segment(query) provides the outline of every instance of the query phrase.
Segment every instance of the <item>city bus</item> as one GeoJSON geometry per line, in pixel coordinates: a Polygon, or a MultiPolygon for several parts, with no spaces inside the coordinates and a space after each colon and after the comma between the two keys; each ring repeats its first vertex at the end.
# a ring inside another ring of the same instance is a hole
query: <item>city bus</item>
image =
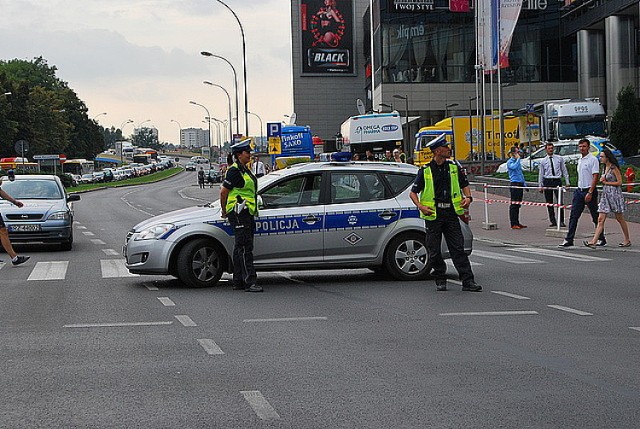
{"type": "Polygon", "coordinates": [[[81,176],[87,174],[93,173],[95,168],[94,163],[95,162],[84,159],[69,159],[64,162],[62,166],[64,171],[62,172],[81,176]]]}

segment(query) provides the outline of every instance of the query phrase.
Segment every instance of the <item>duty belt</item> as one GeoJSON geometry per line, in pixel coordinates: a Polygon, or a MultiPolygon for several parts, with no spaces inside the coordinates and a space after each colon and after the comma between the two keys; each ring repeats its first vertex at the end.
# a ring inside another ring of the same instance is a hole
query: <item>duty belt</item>
{"type": "Polygon", "coordinates": [[[452,207],[452,204],[450,203],[442,203],[438,202],[437,204],[436,202],[436,207],[439,208],[443,209],[447,209],[452,207]]]}

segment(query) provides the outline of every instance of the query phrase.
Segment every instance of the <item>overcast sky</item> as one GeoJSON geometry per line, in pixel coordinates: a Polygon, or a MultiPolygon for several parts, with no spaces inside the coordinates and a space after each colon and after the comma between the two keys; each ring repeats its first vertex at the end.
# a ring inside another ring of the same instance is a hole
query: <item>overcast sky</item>
{"type": "MultiPolygon", "coordinates": [[[[125,136],[130,134],[135,126],[149,119],[144,125],[158,128],[160,141],[179,143],[179,123],[182,128],[193,127],[208,128],[202,121],[207,114],[203,108],[188,103],[190,99],[205,105],[214,118],[228,119],[227,97],[222,90],[202,83],[206,79],[222,86],[234,97],[233,74],[228,64],[216,58],[205,58],[199,54],[204,50],[225,57],[233,64],[238,74],[240,99],[240,130],[243,130],[242,44],[239,27],[232,14],[216,0],[0,0],[0,59],[7,60],[15,58],[30,60],[40,55],[58,68],[57,76],[69,84],[86,104],[91,118],[107,111],[96,119],[101,125],[119,127],[125,120],[132,119],[135,123],[124,127],[125,136]]],[[[249,110],[260,116],[263,122],[279,121],[292,112],[290,1],[286,0],[225,0],[227,4],[235,11],[243,25],[246,39],[249,110]]],[[[249,115],[249,131],[251,135],[261,135],[258,118],[249,115]]],[[[212,124],[215,145],[215,128],[212,124]]]]}

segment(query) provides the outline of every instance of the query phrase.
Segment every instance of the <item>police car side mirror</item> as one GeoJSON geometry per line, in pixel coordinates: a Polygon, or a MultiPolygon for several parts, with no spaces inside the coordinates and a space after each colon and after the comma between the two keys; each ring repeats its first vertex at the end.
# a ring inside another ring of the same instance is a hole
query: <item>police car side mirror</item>
{"type": "Polygon", "coordinates": [[[257,197],[257,201],[258,207],[259,209],[263,209],[264,207],[263,199],[262,199],[261,195],[258,195],[257,197]]]}

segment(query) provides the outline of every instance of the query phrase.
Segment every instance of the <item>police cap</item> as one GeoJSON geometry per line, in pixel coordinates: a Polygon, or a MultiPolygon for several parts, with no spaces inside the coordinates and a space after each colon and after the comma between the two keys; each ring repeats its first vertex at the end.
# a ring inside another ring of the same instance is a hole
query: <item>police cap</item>
{"type": "Polygon", "coordinates": [[[449,143],[446,139],[446,137],[444,133],[428,142],[425,147],[428,148],[433,151],[434,150],[438,148],[443,146],[450,145],[450,141],[449,143]]]}
{"type": "Polygon", "coordinates": [[[231,149],[232,153],[242,153],[240,152],[246,151],[251,152],[251,139],[245,139],[231,146],[231,149]]]}

